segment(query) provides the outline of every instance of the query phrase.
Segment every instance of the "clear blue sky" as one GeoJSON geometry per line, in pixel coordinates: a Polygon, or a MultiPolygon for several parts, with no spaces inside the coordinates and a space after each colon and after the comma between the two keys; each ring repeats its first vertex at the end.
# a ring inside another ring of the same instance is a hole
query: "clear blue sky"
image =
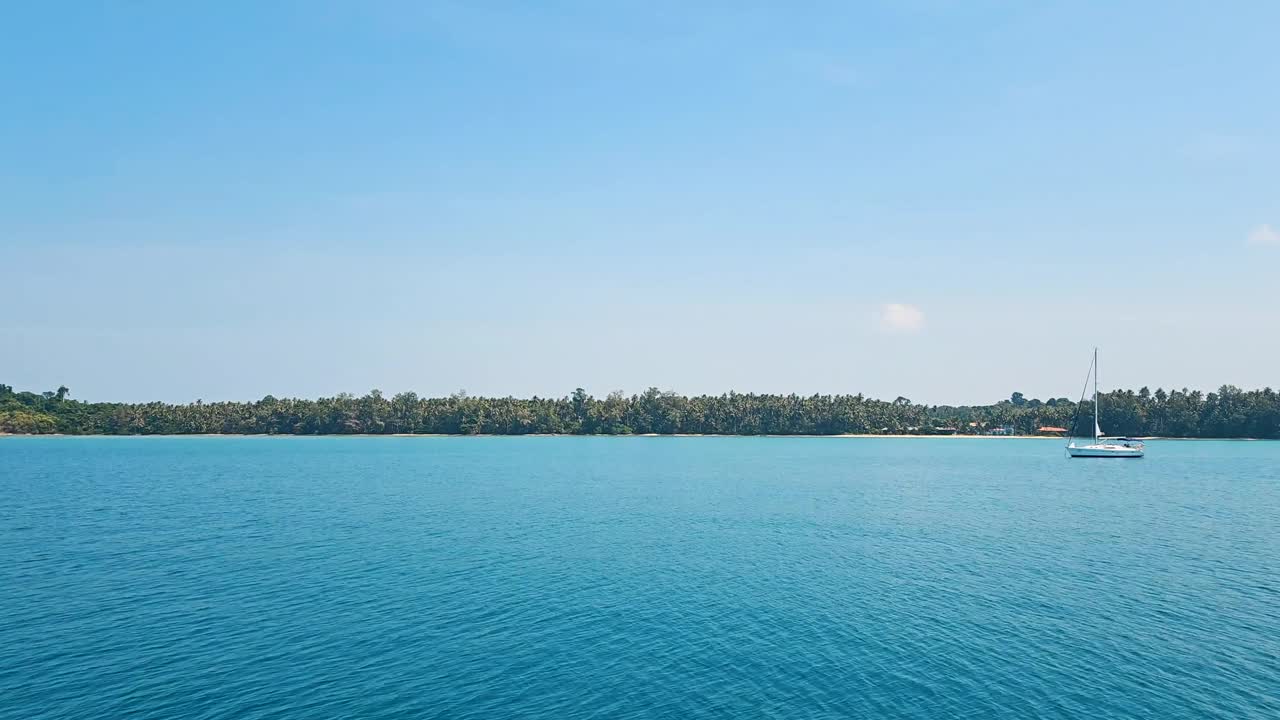
{"type": "Polygon", "coordinates": [[[67,384],[76,398],[186,401],[366,391],[560,396],[581,385],[596,394],[656,386],[684,392],[856,392],[936,403],[990,402],[1018,390],[1037,397],[1077,395],[1093,344],[1102,346],[1104,386],[1280,386],[1280,2],[961,2],[699,3],[646,2],[435,2],[9,3],[0,13],[0,257],[4,257],[0,381],[35,391],[67,384]]]}

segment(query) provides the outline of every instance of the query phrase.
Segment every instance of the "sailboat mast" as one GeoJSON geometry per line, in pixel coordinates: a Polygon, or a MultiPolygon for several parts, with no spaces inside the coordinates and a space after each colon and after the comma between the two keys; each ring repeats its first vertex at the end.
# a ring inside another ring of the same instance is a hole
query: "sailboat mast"
{"type": "Polygon", "coordinates": [[[1098,420],[1098,373],[1097,350],[1095,346],[1093,363],[1094,367],[1094,399],[1095,409],[1094,442],[1098,442],[1098,431],[1099,427],[1098,420]]]}

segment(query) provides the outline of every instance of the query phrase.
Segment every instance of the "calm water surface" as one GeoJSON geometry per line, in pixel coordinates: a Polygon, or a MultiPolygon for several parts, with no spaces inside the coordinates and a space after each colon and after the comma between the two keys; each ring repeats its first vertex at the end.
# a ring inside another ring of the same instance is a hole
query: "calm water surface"
{"type": "Polygon", "coordinates": [[[1054,441],[709,438],[5,438],[0,439],[0,718],[218,718],[294,720],[328,718],[1279,718],[1280,714],[1280,443],[1159,442],[1139,461],[1068,461],[1054,441]]]}

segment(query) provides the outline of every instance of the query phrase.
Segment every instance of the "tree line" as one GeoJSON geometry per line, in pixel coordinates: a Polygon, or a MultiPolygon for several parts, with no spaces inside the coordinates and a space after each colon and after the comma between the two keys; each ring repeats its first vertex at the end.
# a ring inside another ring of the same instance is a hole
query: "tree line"
{"type": "MultiPolygon", "coordinates": [[[[82,402],[71,398],[67,387],[40,393],[18,391],[0,383],[0,433],[130,435],[179,434],[498,434],[502,435],[549,434],[614,435],[639,434],[820,435],[853,434],[1035,434],[1045,427],[1059,427],[1081,437],[1092,434],[1092,401],[1026,399],[1022,392],[990,405],[957,407],[917,404],[902,396],[890,402],[857,395],[782,395],[739,393],[687,396],[655,389],[628,396],[618,391],[599,399],[579,388],[564,398],[473,397],[461,392],[448,397],[422,398],[409,391],[388,398],[376,389],[360,397],[347,394],[313,400],[267,397],[252,402],[136,403],[82,402]]],[[[1215,392],[1126,390],[1102,394],[1100,423],[1108,434],[1192,438],[1280,438],[1280,394],[1270,389],[1247,391],[1227,385],[1215,392]]]]}

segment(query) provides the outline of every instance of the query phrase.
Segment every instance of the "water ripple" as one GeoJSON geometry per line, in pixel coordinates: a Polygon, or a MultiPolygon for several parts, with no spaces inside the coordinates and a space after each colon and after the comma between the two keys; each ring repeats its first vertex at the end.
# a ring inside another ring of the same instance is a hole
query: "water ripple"
{"type": "Polygon", "coordinates": [[[0,720],[129,717],[257,720],[359,718],[1271,718],[1280,717],[1280,478],[1280,443],[1156,443],[1140,464],[1071,463],[1042,443],[772,439],[143,439],[4,439],[0,452],[0,720]]]}

